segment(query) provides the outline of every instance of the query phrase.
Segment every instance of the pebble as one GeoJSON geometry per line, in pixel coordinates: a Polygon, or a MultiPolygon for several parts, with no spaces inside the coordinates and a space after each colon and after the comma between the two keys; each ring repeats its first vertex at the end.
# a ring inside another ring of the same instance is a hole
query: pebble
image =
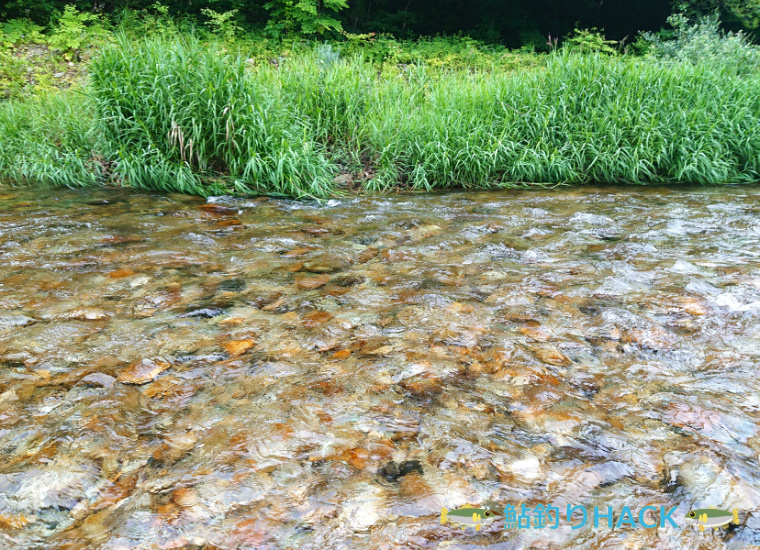
{"type": "Polygon", "coordinates": [[[408,460],[398,464],[392,460],[380,468],[378,475],[387,481],[396,482],[402,477],[414,472],[416,472],[422,475],[424,474],[420,460],[408,460]]]}
{"type": "Polygon", "coordinates": [[[256,344],[255,340],[251,339],[244,339],[240,340],[231,340],[223,343],[222,345],[227,352],[232,356],[235,357],[243,354],[255,346],[256,344]]]}
{"type": "Polygon", "coordinates": [[[106,374],[102,373],[92,373],[82,378],[80,382],[93,385],[98,385],[108,389],[112,387],[116,380],[115,378],[106,374]]]}
{"type": "Polygon", "coordinates": [[[538,347],[533,347],[532,350],[538,360],[548,364],[562,367],[566,367],[572,364],[571,360],[564,355],[559,349],[553,346],[542,346],[538,347]]]}
{"type": "Polygon", "coordinates": [[[296,284],[299,289],[307,290],[311,290],[319,288],[325,285],[330,281],[330,277],[326,275],[320,275],[322,276],[304,277],[296,277],[296,284]]]}
{"type": "Polygon", "coordinates": [[[79,308],[72,311],[67,314],[67,318],[74,320],[79,320],[98,321],[108,319],[114,314],[112,314],[96,307],[87,307],[83,308],[79,308]]]}
{"type": "Polygon", "coordinates": [[[153,380],[165,371],[172,367],[170,363],[161,359],[156,359],[146,358],[141,360],[133,362],[122,370],[119,374],[117,380],[125,384],[136,384],[138,385],[145,384],[153,380]]]}

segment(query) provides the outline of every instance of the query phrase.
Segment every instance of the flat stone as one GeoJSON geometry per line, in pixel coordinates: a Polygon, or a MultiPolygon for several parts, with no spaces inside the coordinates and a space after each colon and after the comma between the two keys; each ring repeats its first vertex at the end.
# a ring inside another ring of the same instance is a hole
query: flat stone
{"type": "Polygon", "coordinates": [[[139,385],[147,383],[153,380],[163,372],[172,366],[167,362],[162,360],[155,360],[147,358],[132,363],[123,370],[118,376],[118,381],[127,384],[134,384],[139,385]]]}

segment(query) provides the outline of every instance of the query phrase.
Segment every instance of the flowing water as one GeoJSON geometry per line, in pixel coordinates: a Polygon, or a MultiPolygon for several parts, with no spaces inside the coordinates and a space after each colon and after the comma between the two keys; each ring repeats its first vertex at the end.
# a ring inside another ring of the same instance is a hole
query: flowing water
{"type": "Polygon", "coordinates": [[[635,549],[760,548],[760,188],[602,188],[544,191],[470,192],[420,196],[348,197],[319,204],[273,199],[210,199],[109,190],[0,189],[0,549],[357,549],[436,548],[635,549]],[[469,504],[551,504],[563,510],[559,528],[505,529],[502,519],[475,531],[440,524],[441,512],[469,504]],[[563,511],[567,503],[593,509],[675,506],[677,528],[585,527],[573,530],[563,511]],[[705,533],[682,522],[689,509],[711,506],[739,512],[740,524],[705,533]]]}

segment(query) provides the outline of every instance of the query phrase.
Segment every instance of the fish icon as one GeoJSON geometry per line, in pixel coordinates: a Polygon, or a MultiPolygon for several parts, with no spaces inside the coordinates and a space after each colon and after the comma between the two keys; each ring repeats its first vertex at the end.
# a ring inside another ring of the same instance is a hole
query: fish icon
{"type": "Polygon", "coordinates": [[[493,522],[496,518],[495,513],[489,508],[475,508],[468,504],[450,511],[443,507],[441,513],[441,524],[449,523],[455,527],[460,526],[464,531],[467,527],[474,526],[475,530],[479,531],[482,525],[487,525],[493,522]]]}
{"type": "Polygon", "coordinates": [[[726,525],[733,521],[735,524],[739,524],[738,509],[735,509],[731,512],[714,508],[698,509],[692,510],[686,515],[685,520],[689,525],[698,525],[701,532],[708,528],[712,528],[716,529],[726,525]]]}

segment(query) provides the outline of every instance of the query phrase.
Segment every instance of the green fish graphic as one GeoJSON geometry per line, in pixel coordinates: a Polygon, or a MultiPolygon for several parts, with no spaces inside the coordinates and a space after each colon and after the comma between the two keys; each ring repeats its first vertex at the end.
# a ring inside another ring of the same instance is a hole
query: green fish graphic
{"type": "Polygon", "coordinates": [[[487,525],[491,523],[495,520],[495,513],[488,508],[475,508],[468,504],[457,509],[449,511],[442,507],[441,514],[441,524],[449,523],[453,526],[460,526],[464,530],[470,526],[474,526],[476,531],[479,531],[482,525],[487,525]]]}
{"type": "Polygon", "coordinates": [[[739,524],[738,513],[738,509],[733,509],[733,512],[712,508],[707,509],[700,509],[692,510],[686,515],[685,520],[689,525],[698,525],[700,530],[703,531],[707,528],[712,528],[716,529],[726,525],[732,521],[736,524],[739,524]]]}

